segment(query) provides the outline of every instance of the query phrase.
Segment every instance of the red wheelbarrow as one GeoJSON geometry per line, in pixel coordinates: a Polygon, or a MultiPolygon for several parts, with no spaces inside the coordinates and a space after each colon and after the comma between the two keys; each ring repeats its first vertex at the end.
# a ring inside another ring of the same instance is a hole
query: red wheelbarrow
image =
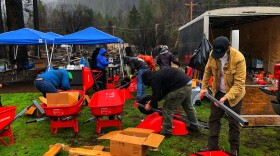
{"type": "Polygon", "coordinates": [[[0,142],[4,144],[6,146],[14,144],[14,140],[12,131],[11,124],[13,122],[19,117],[23,115],[27,110],[29,108],[33,105],[33,103],[31,106],[27,107],[18,114],[15,117],[16,107],[17,106],[6,106],[0,107],[0,142]],[[10,140],[8,144],[4,139],[4,138],[8,138],[10,140]]]}
{"type": "Polygon", "coordinates": [[[131,79],[131,84],[128,88],[129,91],[132,92],[136,92],[137,90],[137,77],[135,77],[131,79]]]}
{"type": "Polygon", "coordinates": [[[101,133],[101,128],[105,127],[109,127],[116,126],[121,130],[122,129],[121,120],[122,120],[121,115],[123,111],[123,107],[125,102],[126,96],[125,90],[121,89],[126,87],[125,86],[123,86],[117,89],[108,89],[99,91],[93,94],[93,95],[88,106],[91,110],[93,117],[90,118],[83,123],[87,123],[90,122],[95,119],[96,121],[96,133],[99,134],[101,133]],[[109,118],[108,120],[104,119],[105,116],[108,116],[109,118]]]}
{"type": "Polygon", "coordinates": [[[85,99],[85,95],[87,91],[91,88],[94,83],[92,75],[92,71],[88,68],[83,68],[82,70],[83,90],[72,90],[69,92],[78,92],[80,97],[78,101],[74,104],[69,106],[58,106],[50,107],[43,103],[40,105],[34,100],[32,100],[36,107],[40,110],[42,110],[41,113],[46,115],[45,116],[45,117],[25,122],[28,123],[35,122],[49,119],[50,121],[51,129],[51,133],[56,134],[58,130],[58,128],[65,128],[72,127],[75,133],[78,133],[78,119],[79,113],[82,108],[85,99]]]}
{"type": "MultiPolygon", "coordinates": [[[[134,106],[138,107],[139,111],[144,114],[145,114],[149,115],[137,126],[137,128],[141,128],[150,129],[154,130],[154,133],[159,133],[162,129],[162,115],[161,110],[152,108],[150,111],[146,111],[144,107],[145,107],[146,103],[151,99],[151,95],[144,95],[137,101],[139,102],[134,101],[134,106]]],[[[203,122],[203,124],[197,123],[194,123],[186,119],[186,115],[185,115],[178,112],[173,115],[172,128],[172,134],[175,135],[184,135],[188,134],[187,125],[190,124],[198,126],[200,128],[208,129],[208,125],[203,125],[208,123],[199,119],[198,120],[199,122],[203,122]]]]}
{"type": "Polygon", "coordinates": [[[129,99],[133,98],[133,95],[131,94],[130,87],[136,84],[132,84],[135,83],[131,81],[135,81],[134,80],[127,77],[123,78],[119,78],[121,77],[118,75],[114,75],[113,77],[113,81],[111,80],[112,78],[109,78],[107,81],[107,89],[111,89],[122,88],[121,91],[124,92],[125,96],[125,99],[129,99]]]}
{"type": "Polygon", "coordinates": [[[12,132],[11,124],[14,120],[15,118],[16,106],[7,106],[5,107],[0,107],[0,141],[6,146],[14,144],[14,140],[12,132]],[[10,141],[10,143],[4,142],[6,141],[2,138],[5,138],[8,137],[10,141]]]}

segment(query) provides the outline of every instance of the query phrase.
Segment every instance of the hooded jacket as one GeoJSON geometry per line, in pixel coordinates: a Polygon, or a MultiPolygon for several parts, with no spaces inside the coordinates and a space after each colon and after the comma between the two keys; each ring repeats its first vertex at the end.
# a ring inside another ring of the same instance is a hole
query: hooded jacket
{"type": "Polygon", "coordinates": [[[160,69],[167,67],[171,67],[171,62],[172,62],[177,65],[179,66],[180,64],[176,59],[174,55],[170,52],[169,53],[168,49],[163,48],[160,52],[160,54],[158,56],[156,61],[157,63],[160,67],[160,69]]]}
{"type": "MultiPolygon", "coordinates": [[[[223,69],[224,71],[224,81],[226,92],[225,96],[227,100],[228,100],[231,107],[235,106],[245,95],[246,91],[245,91],[246,69],[246,64],[245,59],[242,53],[231,47],[228,53],[229,56],[228,61],[225,65],[223,69]]],[[[221,73],[221,63],[220,59],[214,59],[212,56],[212,51],[206,65],[202,82],[202,89],[204,89],[208,88],[208,84],[209,80],[212,75],[214,76],[214,79],[212,84],[212,88],[213,96],[215,96],[219,89],[221,73]]]]}
{"type": "Polygon", "coordinates": [[[41,78],[50,83],[56,88],[59,89],[68,90],[72,89],[70,88],[68,72],[64,69],[58,69],[56,70],[51,70],[42,74],[41,74],[36,78],[41,78]]]}
{"type": "Polygon", "coordinates": [[[164,68],[154,72],[149,70],[144,72],[142,75],[142,79],[144,84],[148,86],[151,86],[152,90],[152,96],[150,105],[154,108],[157,108],[158,102],[159,101],[164,98],[164,96],[171,92],[172,92],[185,86],[186,86],[191,79],[183,72],[180,70],[176,68],[168,67],[170,68],[164,68]]]}
{"type": "Polygon", "coordinates": [[[105,48],[101,48],[98,55],[97,54],[96,61],[96,66],[102,69],[105,69],[108,65],[109,63],[106,57],[104,56],[106,52],[107,52],[105,48]]]}
{"type": "Polygon", "coordinates": [[[124,63],[130,66],[131,72],[130,72],[133,76],[135,72],[136,69],[138,71],[140,69],[147,69],[148,67],[148,66],[145,61],[141,59],[136,57],[132,57],[126,56],[124,59],[124,63]]]}

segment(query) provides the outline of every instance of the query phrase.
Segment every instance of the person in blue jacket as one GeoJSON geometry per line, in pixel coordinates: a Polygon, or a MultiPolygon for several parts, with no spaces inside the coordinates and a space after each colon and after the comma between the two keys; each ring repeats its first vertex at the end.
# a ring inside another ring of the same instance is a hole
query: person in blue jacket
{"type": "Polygon", "coordinates": [[[105,56],[105,55],[107,51],[105,48],[101,48],[98,55],[97,55],[96,59],[96,63],[97,69],[102,71],[102,76],[100,78],[101,83],[102,81],[103,86],[100,86],[100,89],[106,89],[106,68],[109,64],[109,63],[106,57],[105,56]]]}
{"type": "Polygon", "coordinates": [[[71,90],[69,82],[73,79],[73,78],[71,73],[64,69],[58,69],[56,70],[51,70],[42,74],[38,75],[34,82],[34,85],[37,90],[39,90],[46,98],[46,93],[58,93],[60,89],[61,90],[71,90]]]}

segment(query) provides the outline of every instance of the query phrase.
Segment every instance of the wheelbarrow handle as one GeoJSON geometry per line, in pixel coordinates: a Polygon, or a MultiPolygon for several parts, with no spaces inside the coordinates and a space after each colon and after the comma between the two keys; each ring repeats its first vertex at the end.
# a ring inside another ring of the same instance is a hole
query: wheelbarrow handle
{"type": "MultiPolygon", "coordinates": [[[[151,106],[151,111],[161,113],[159,114],[163,113],[158,109],[152,108],[151,106]]],[[[138,103],[138,106],[144,108],[145,108],[145,104],[138,103]]]]}
{"type": "Polygon", "coordinates": [[[211,95],[207,92],[203,94],[205,95],[203,96],[205,96],[211,101],[217,103],[218,106],[225,111],[225,113],[232,117],[239,122],[243,127],[243,125],[247,125],[250,123],[240,115],[235,112],[225,105],[223,104],[218,100],[211,95]]]}
{"type": "Polygon", "coordinates": [[[61,121],[66,121],[71,120],[75,117],[71,116],[69,116],[61,118],[61,121]]]}
{"type": "Polygon", "coordinates": [[[39,118],[32,120],[30,120],[26,121],[26,124],[36,122],[42,121],[50,119],[49,117],[41,117],[43,118],[39,118]]]}
{"type": "Polygon", "coordinates": [[[34,104],[41,114],[44,115],[45,113],[44,109],[42,108],[38,102],[34,99],[32,99],[33,104],[34,104]]]}
{"type": "Polygon", "coordinates": [[[91,122],[93,121],[91,120],[93,120],[97,117],[94,116],[92,117],[91,117],[82,123],[85,124],[91,122]]]}
{"type": "Polygon", "coordinates": [[[127,83],[123,85],[118,87],[120,89],[126,88],[130,86],[129,85],[132,83],[130,82],[127,83]]]}
{"type": "Polygon", "coordinates": [[[23,115],[33,104],[32,105],[25,108],[19,113],[15,116],[14,120],[15,120],[23,115]]]}

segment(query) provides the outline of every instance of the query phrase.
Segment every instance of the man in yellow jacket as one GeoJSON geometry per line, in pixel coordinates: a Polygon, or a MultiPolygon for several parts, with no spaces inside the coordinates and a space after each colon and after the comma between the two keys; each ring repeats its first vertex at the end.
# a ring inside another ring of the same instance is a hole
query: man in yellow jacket
{"type": "MultiPolygon", "coordinates": [[[[222,36],[215,39],[213,45],[213,49],[209,56],[207,64],[205,68],[204,74],[202,82],[202,87],[200,93],[202,97],[205,92],[207,92],[208,84],[210,77],[214,75],[214,79],[212,85],[212,92],[214,97],[240,115],[242,104],[242,100],[246,92],[245,90],[246,68],[246,64],[245,59],[242,53],[235,49],[231,47],[228,38],[222,36]]],[[[210,106],[211,113],[209,119],[209,126],[210,132],[208,140],[208,146],[204,149],[199,150],[204,151],[219,150],[219,134],[221,126],[220,119],[224,116],[225,112],[221,108],[217,107],[214,103],[211,103],[210,106]]],[[[231,153],[234,155],[239,155],[239,146],[240,142],[239,135],[240,135],[239,124],[233,117],[228,116],[229,128],[229,140],[231,153]]]]}

